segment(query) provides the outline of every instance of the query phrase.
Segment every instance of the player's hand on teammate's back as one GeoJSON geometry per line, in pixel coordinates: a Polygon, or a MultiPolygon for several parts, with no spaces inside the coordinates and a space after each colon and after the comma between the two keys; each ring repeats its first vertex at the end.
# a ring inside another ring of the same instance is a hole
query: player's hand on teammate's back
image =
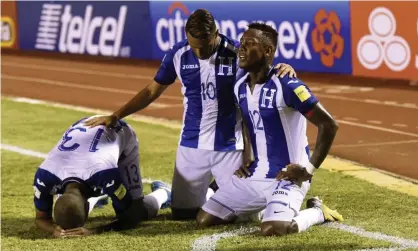
{"type": "Polygon", "coordinates": [[[275,75],[281,78],[282,78],[288,74],[290,78],[294,78],[298,76],[297,75],[295,71],[292,66],[287,64],[282,63],[278,63],[274,68],[279,70],[278,71],[275,75]]]}
{"type": "Polygon", "coordinates": [[[101,125],[105,125],[106,127],[110,127],[114,126],[117,120],[117,117],[114,115],[108,115],[106,116],[100,116],[94,117],[85,121],[84,124],[86,126],[93,127],[101,125]]]}
{"type": "Polygon", "coordinates": [[[277,180],[287,180],[295,182],[297,185],[301,186],[302,182],[306,181],[312,178],[312,175],[308,173],[307,169],[304,167],[298,164],[289,164],[283,169],[282,170],[276,177],[277,180]]]}

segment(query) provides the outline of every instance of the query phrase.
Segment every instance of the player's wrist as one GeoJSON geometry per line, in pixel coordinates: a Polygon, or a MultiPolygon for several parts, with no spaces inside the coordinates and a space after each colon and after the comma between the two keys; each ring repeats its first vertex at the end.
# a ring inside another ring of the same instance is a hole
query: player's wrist
{"type": "Polygon", "coordinates": [[[310,175],[313,175],[314,173],[317,169],[312,163],[308,162],[306,166],[305,167],[307,171],[310,175]]]}
{"type": "Polygon", "coordinates": [[[120,115],[116,113],[114,113],[110,116],[112,117],[116,120],[120,120],[120,115]]]}

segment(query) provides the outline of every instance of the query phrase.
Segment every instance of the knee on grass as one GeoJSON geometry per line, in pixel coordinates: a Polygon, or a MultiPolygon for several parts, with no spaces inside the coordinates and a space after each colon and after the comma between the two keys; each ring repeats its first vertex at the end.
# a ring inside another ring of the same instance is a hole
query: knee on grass
{"type": "Polygon", "coordinates": [[[266,222],[263,222],[261,226],[261,234],[264,236],[282,236],[298,232],[298,227],[296,222],[294,221],[289,222],[285,221],[270,221],[266,222]]]}
{"type": "Polygon", "coordinates": [[[230,222],[217,217],[208,213],[203,210],[200,210],[196,218],[197,227],[200,228],[206,228],[215,225],[226,224],[230,222]]]}

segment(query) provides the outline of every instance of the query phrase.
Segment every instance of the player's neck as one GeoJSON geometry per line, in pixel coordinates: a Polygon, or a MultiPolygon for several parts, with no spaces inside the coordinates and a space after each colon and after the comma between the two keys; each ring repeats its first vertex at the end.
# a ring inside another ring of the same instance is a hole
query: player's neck
{"type": "Polygon", "coordinates": [[[71,193],[84,196],[84,197],[88,197],[87,196],[86,192],[87,193],[86,189],[84,185],[79,183],[69,183],[65,188],[65,193],[71,193]]]}
{"type": "Polygon", "coordinates": [[[249,72],[250,76],[250,86],[254,86],[257,84],[262,84],[267,80],[269,71],[271,67],[270,64],[260,64],[260,67],[257,67],[257,69],[252,70],[249,72]]]}

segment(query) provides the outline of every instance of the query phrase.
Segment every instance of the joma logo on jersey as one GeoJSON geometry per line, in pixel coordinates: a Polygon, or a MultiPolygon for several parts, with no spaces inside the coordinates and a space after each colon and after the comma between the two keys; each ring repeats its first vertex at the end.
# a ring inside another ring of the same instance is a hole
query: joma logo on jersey
{"type": "Polygon", "coordinates": [[[196,64],[192,65],[194,64],[190,65],[184,65],[182,66],[182,70],[189,69],[197,69],[200,67],[196,64]]]}
{"type": "Polygon", "coordinates": [[[40,49],[54,51],[57,46],[59,51],[64,53],[81,54],[86,53],[92,55],[115,56],[129,56],[130,52],[130,47],[122,47],[122,40],[127,12],[127,5],[120,6],[117,18],[110,16],[106,17],[93,15],[94,9],[93,5],[86,5],[83,15],[75,15],[72,10],[73,6],[69,4],[64,5],[60,4],[43,4],[43,8],[39,24],[35,48],[40,49]]]}

